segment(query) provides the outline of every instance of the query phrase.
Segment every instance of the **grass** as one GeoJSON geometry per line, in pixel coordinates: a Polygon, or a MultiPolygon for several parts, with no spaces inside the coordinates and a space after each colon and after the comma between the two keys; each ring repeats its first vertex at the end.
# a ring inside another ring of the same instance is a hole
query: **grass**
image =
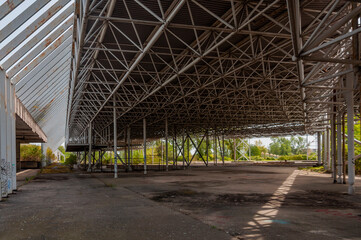
{"type": "Polygon", "coordinates": [[[30,178],[28,177],[25,178],[25,181],[28,182],[35,179],[37,177],[35,176],[31,176],[30,178]]]}
{"type": "Polygon", "coordinates": [[[71,170],[68,166],[61,164],[57,163],[53,163],[48,166],[44,167],[41,171],[41,173],[67,173],[71,172],[71,170]]]}
{"type": "Polygon", "coordinates": [[[104,183],[106,187],[115,188],[115,184],[112,184],[104,183]]]}
{"type": "Polygon", "coordinates": [[[319,166],[317,167],[299,167],[299,170],[309,171],[321,173],[325,173],[327,172],[324,168],[323,166],[319,166]]]}

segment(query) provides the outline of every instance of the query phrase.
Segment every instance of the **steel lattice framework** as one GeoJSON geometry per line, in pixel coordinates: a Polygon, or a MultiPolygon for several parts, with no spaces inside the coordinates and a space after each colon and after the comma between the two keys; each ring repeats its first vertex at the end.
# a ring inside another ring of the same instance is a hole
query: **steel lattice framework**
{"type": "Polygon", "coordinates": [[[175,0],[171,1],[157,0],[83,0],[76,7],[73,42],[72,75],[67,114],[67,138],[69,143],[87,142],[88,127],[94,129],[96,141],[109,144],[113,138],[114,111],[118,127],[117,138],[124,139],[126,126],[132,129],[132,138],[142,139],[143,118],[147,120],[147,137],[154,138],[163,136],[166,124],[170,129],[169,134],[181,133],[185,129],[191,133],[199,133],[208,130],[232,137],[239,136],[276,135],[322,131],[329,122],[331,114],[346,106],[345,101],[340,95],[352,90],[356,100],[359,90],[346,88],[344,82],[346,74],[355,74],[360,63],[357,45],[354,40],[361,30],[357,20],[361,10],[361,6],[351,1],[338,0],[324,1],[263,0],[259,1],[229,0],[175,0]]]}

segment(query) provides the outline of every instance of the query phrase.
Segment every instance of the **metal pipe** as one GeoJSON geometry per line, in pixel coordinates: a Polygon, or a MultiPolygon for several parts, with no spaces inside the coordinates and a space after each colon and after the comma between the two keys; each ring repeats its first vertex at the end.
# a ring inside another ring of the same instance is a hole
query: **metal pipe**
{"type": "Polygon", "coordinates": [[[89,146],[88,157],[88,170],[86,171],[91,172],[91,167],[92,163],[91,159],[92,153],[92,124],[90,121],[88,131],[88,142],[89,146]]]}
{"type": "Polygon", "coordinates": [[[113,138],[114,146],[114,178],[118,178],[117,158],[117,126],[116,109],[116,97],[114,94],[113,101],[113,117],[114,131],[113,129],[114,135],[114,140],[113,138]]]}
{"type": "Polygon", "coordinates": [[[342,183],[342,134],[341,130],[342,114],[340,111],[337,115],[337,169],[337,181],[338,183],[342,183]]]}
{"type": "Polygon", "coordinates": [[[146,120],[144,117],[143,122],[143,141],[144,151],[143,149],[144,153],[143,151],[144,165],[144,174],[147,174],[147,166],[146,151],[147,147],[146,146],[146,120]]]}
{"type": "Polygon", "coordinates": [[[183,169],[185,169],[185,142],[184,138],[185,134],[185,130],[183,128],[182,143],[182,147],[183,155],[182,153],[183,159],[183,169]]]}
{"type": "Polygon", "coordinates": [[[214,133],[214,165],[217,165],[217,141],[216,130],[214,133]]]}
{"type": "Polygon", "coordinates": [[[224,137],[224,133],[222,133],[222,158],[223,166],[225,164],[224,160],[225,150],[224,137]]]}
{"type": "Polygon", "coordinates": [[[342,166],[343,184],[346,184],[346,150],[345,146],[346,142],[345,135],[345,117],[346,113],[344,112],[342,116],[342,166]]]}
{"type": "Polygon", "coordinates": [[[208,167],[209,157],[209,134],[207,130],[206,135],[206,157],[207,165],[208,167]]]}
{"type": "MultiPolygon", "coordinates": [[[[353,91],[351,90],[345,94],[346,103],[347,107],[347,112],[348,142],[348,180],[349,184],[348,191],[349,194],[354,194],[355,192],[354,186],[355,176],[355,170],[354,149],[354,140],[353,142],[354,136],[354,111],[353,107],[354,103],[353,96],[353,91]]],[[[355,78],[355,73],[349,73],[346,77],[346,82],[347,88],[352,89],[353,89],[353,85],[355,78]]]]}
{"type": "Polygon", "coordinates": [[[335,114],[332,114],[331,117],[331,158],[332,176],[333,180],[334,178],[334,183],[336,183],[336,163],[335,165],[336,159],[336,144],[335,139],[336,141],[335,130],[335,114]]]}
{"type": "Polygon", "coordinates": [[[166,161],[166,171],[170,170],[167,168],[169,168],[168,164],[169,166],[168,151],[168,120],[166,117],[165,122],[165,153],[166,157],[165,155],[166,161]]]}
{"type": "MultiPolygon", "coordinates": [[[[131,145],[131,141],[130,130],[130,126],[128,126],[127,130],[128,146],[128,171],[132,171],[131,164],[131,150],[132,152],[131,145]]],[[[127,161],[126,159],[125,161],[127,161]]]]}

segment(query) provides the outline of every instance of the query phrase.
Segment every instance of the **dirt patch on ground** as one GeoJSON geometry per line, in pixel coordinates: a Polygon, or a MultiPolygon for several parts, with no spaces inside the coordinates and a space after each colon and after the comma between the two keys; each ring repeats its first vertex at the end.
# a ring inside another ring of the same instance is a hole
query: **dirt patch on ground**
{"type": "Polygon", "coordinates": [[[36,180],[37,182],[48,181],[57,181],[68,180],[69,178],[68,176],[61,174],[62,175],[58,174],[41,174],[37,176],[36,180]]]}
{"type": "MultiPolygon", "coordinates": [[[[166,203],[172,203],[172,205],[177,205],[186,208],[213,208],[229,206],[263,205],[270,201],[272,194],[215,194],[202,192],[198,192],[188,189],[180,189],[182,190],[165,192],[154,194],[149,198],[155,201],[166,203]]],[[[283,207],[292,206],[298,206],[314,208],[319,207],[336,208],[347,209],[345,208],[361,209],[361,204],[353,202],[348,200],[348,195],[345,195],[337,193],[322,191],[308,191],[304,192],[297,192],[288,194],[282,205],[283,207]]]]}

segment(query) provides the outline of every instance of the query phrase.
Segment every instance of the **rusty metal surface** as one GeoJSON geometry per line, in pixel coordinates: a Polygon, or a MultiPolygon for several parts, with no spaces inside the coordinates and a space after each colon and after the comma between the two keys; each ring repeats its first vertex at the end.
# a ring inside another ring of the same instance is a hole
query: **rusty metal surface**
{"type": "Polygon", "coordinates": [[[0,67],[6,74],[6,81],[12,82],[15,86],[16,96],[15,109],[17,118],[24,128],[26,124],[31,132],[27,132],[34,140],[38,134],[40,142],[48,142],[50,148],[55,149],[64,141],[66,116],[66,111],[71,62],[71,53],[75,0],[10,0],[6,1],[0,0],[0,67]]]}

